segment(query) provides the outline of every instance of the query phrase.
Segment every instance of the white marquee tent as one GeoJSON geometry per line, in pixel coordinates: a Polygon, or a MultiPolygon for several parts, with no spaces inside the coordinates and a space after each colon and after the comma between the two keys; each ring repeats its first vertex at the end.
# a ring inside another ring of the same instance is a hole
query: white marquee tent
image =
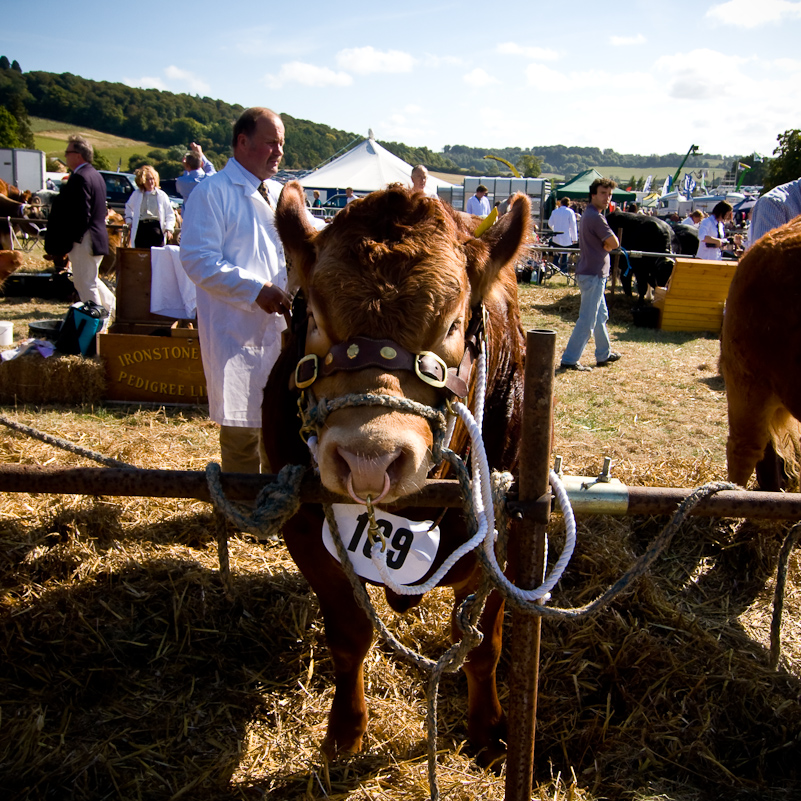
{"type": "MultiPolygon", "coordinates": [[[[372,130],[370,130],[368,138],[347,152],[310,173],[300,179],[301,185],[307,189],[329,190],[329,194],[351,187],[357,195],[381,189],[392,183],[399,183],[410,187],[412,166],[390,152],[375,141],[372,130]]],[[[429,175],[427,183],[427,190],[432,191],[439,187],[449,187],[453,185],[429,175]]]]}

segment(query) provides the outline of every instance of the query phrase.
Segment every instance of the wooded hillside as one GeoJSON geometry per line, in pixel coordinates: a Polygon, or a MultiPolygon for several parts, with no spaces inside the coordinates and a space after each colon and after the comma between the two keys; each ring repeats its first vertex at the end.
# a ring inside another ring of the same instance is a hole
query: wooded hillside
{"type": "MultiPolygon", "coordinates": [[[[9,68],[0,70],[0,105],[17,117],[21,107],[30,115],[90,128],[132,139],[141,140],[165,149],[177,146],[184,148],[192,141],[199,142],[213,162],[224,161],[230,152],[231,126],[244,108],[209,98],[149,89],[133,88],[121,83],[91,81],[68,73],[22,72],[9,68]]],[[[288,136],[283,165],[289,169],[313,168],[359,138],[355,134],[310,121],[298,119],[282,113],[288,136]]],[[[23,146],[32,146],[32,142],[23,142],[23,146]]]]}
{"type": "MultiPolygon", "coordinates": [[[[68,73],[22,72],[19,63],[2,56],[0,60],[0,146],[33,147],[33,136],[28,123],[29,115],[97,130],[122,137],[144,141],[164,152],[146,154],[150,163],[159,163],[162,177],[180,173],[180,153],[195,140],[219,169],[230,154],[231,127],[243,107],[206,97],[130,87],[124,84],[89,80],[68,73]]],[[[584,170],[602,165],[623,175],[630,169],[665,170],[666,174],[685,157],[683,153],[652,155],[619,154],[610,149],[557,145],[548,146],[479,148],[462,145],[446,145],[440,154],[425,147],[411,147],[402,143],[381,141],[383,146],[412,165],[420,163],[435,171],[479,175],[510,174],[507,166],[485,156],[489,154],[509,162],[526,175],[545,173],[570,177],[584,170]]],[[[306,120],[298,119],[278,109],[288,133],[283,166],[288,169],[312,169],[362,139],[358,135],[306,120]]],[[[723,155],[701,154],[689,157],[685,169],[721,169],[723,155]]]]}

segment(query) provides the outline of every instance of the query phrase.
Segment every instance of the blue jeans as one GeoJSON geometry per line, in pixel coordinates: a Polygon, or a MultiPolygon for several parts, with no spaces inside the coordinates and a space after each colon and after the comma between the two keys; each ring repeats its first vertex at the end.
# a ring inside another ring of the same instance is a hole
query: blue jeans
{"type": "Polygon", "coordinates": [[[591,333],[595,338],[595,361],[604,361],[609,357],[611,347],[606,324],[609,316],[604,294],[607,277],[587,275],[577,275],[576,279],[581,295],[581,300],[579,316],[562,357],[562,364],[574,364],[578,363],[589,340],[591,333]]]}
{"type": "Polygon", "coordinates": [[[552,262],[556,267],[566,273],[568,268],[568,263],[569,253],[557,253],[553,255],[553,260],[552,262]]]}

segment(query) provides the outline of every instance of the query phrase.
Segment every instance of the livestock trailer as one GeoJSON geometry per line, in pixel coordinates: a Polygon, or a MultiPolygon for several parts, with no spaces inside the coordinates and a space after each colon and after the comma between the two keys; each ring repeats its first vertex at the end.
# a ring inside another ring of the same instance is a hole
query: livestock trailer
{"type": "Polygon", "coordinates": [[[15,148],[0,148],[0,178],[10,185],[15,186],[21,191],[37,192],[45,188],[45,153],[39,150],[15,148]]]}
{"type": "Polygon", "coordinates": [[[517,178],[490,176],[464,177],[463,186],[440,187],[436,190],[440,197],[458,210],[463,211],[469,198],[473,195],[480,184],[486,186],[488,191],[487,195],[491,205],[506,200],[510,195],[519,192],[527,195],[531,201],[532,217],[539,227],[542,227],[546,201],[551,191],[551,184],[550,179],[535,178],[517,178]]]}

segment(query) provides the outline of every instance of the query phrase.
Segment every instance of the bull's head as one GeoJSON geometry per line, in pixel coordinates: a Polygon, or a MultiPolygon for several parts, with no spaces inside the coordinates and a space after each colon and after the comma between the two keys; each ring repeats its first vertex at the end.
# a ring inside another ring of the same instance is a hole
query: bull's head
{"type": "MultiPolygon", "coordinates": [[[[508,292],[508,273],[502,282],[501,271],[512,262],[528,234],[530,209],[527,197],[518,195],[509,212],[477,239],[474,233],[478,220],[456,212],[445,203],[398,187],[373,193],[343,209],[323,232],[315,231],[306,214],[303,188],[294,182],[285,186],[277,208],[276,223],[290,263],[290,283],[302,291],[309,304],[305,351],[313,366],[299,383],[312,398],[328,400],[366,394],[405,398],[433,407],[441,406],[450,390],[442,386],[447,367],[454,373],[462,363],[470,316],[483,313],[482,304],[490,300],[504,281],[508,292]],[[397,366],[402,353],[407,366],[397,366]]],[[[433,430],[425,419],[393,408],[350,406],[331,413],[318,433],[317,459],[323,484],[334,492],[391,501],[420,489],[432,465],[433,430]]]]}

